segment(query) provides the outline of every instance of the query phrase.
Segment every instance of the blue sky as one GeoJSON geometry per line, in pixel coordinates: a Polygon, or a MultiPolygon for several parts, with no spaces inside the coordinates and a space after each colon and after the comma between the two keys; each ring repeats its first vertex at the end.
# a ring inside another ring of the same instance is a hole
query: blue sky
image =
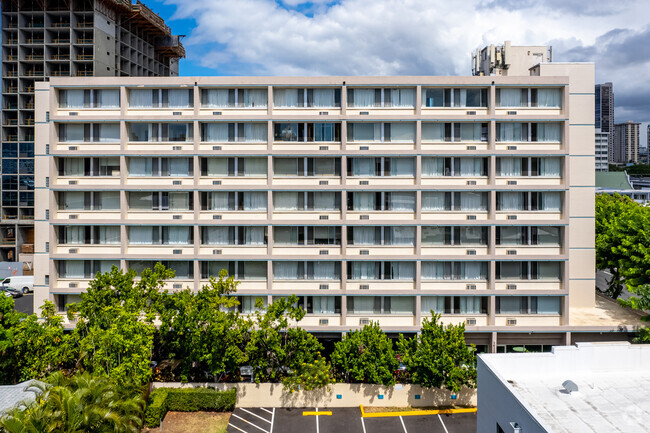
{"type": "MultiPolygon", "coordinates": [[[[597,82],[613,81],[616,98],[616,122],[633,121],[650,122],[650,82],[647,77],[650,66],[650,28],[647,18],[647,0],[452,0],[314,0],[307,2],[300,0],[145,0],[146,4],[164,18],[175,34],[183,34],[188,58],[181,60],[180,75],[469,75],[471,52],[476,48],[509,40],[515,45],[552,45],[555,61],[595,61],[597,82]]],[[[640,135],[645,136],[645,124],[640,135]]]]}

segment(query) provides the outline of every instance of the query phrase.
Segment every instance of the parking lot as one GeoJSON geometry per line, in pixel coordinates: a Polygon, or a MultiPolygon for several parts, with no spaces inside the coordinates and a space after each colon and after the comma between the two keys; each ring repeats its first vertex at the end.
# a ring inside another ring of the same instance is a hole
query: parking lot
{"type": "MultiPolygon", "coordinates": [[[[16,311],[29,314],[33,314],[33,295],[31,293],[18,298],[14,298],[15,308],[16,311]]],[[[5,295],[1,291],[0,294],[5,295]]]]}
{"type": "Polygon", "coordinates": [[[419,432],[436,433],[476,433],[476,414],[469,414],[374,417],[362,418],[360,408],[335,408],[331,409],[317,408],[237,408],[231,416],[227,432],[232,433],[413,433],[419,432]],[[306,416],[302,412],[310,412],[314,413],[306,416]],[[315,412],[323,412],[323,415],[316,415],[315,412]]]}

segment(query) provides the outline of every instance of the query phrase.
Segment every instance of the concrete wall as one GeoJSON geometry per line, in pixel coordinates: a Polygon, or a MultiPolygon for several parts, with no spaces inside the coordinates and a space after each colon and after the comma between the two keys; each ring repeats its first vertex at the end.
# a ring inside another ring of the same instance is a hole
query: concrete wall
{"type": "Polygon", "coordinates": [[[391,387],[387,387],[379,385],[355,384],[336,384],[330,385],[329,389],[289,393],[285,391],[282,384],[264,383],[260,384],[248,383],[191,383],[183,384],[176,382],[168,383],[152,383],[152,389],[163,388],[178,388],[207,387],[219,390],[237,389],[237,407],[355,407],[361,405],[368,407],[431,407],[456,405],[461,406],[476,406],[476,390],[464,388],[457,396],[455,400],[451,399],[451,391],[439,389],[424,389],[417,385],[398,385],[391,387]],[[416,400],[416,394],[421,397],[416,400]]]}

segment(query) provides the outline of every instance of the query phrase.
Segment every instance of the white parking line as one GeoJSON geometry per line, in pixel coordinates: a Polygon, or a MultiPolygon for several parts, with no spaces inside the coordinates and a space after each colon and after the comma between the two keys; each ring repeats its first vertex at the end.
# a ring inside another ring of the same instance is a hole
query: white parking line
{"type": "Polygon", "coordinates": [[[228,425],[244,433],[248,433],[244,430],[243,430],[240,428],[230,423],[228,423],[228,425]]]}
{"type": "Polygon", "coordinates": [[[438,415],[440,421],[446,433],[449,433],[440,415],[438,415]]]}
{"type": "MultiPolygon", "coordinates": [[[[315,416],[316,420],[316,433],[319,433],[319,416],[317,415],[315,416]]],[[[318,412],[318,408],[316,406],[315,411],[318,412]]]]}
{"type": "Polygon", "coordinates": [[[363,417],[360,417],[362,425],[363,431],[363,433],[366,433],[365,423],[363,417]]]}
{"type": "MultiPolygon", "coordinates": [[[[271,423],[270,433],[273,433],[274,421],[275,412],[275,408],[273,408],[271,423]]],[[[261,408],[265,410],[267,409],[261,408]]]]}
{"type": "Polygon", "coordinates": [[[268,423],[272,423],[272,421],[266,419],[250,411],[243,408],[241,408],[239,409],[262,420],[268,423]]]}
{"type": "Polygon", "coordinates": [[[403,428],[405,433],[408,433],[404,423],[403,418],[401,415],[400,417],[399,417],[403,428]]]}
{"type": "Polygon", "coordinates": [[[258,429],[264,432],[265,433],[270,433],[269,431],[265,430],[264,429],[241,417],[233,413],[232,412],[231,416],[235,417],[258,429]]]}
{"type": "MultiPolygon", "coordinates": [[[[272,412],[265,408],[260,407],[260,409],[265,411],[270,414],[272,414],[272,412]]],[[[273,408],[273,411],[275,411],[275,408],[273,408]]]]}

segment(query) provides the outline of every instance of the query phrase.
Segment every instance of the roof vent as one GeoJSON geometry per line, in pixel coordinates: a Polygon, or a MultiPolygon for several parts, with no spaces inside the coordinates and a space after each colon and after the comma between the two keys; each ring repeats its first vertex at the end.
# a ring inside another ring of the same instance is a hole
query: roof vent
{"type": "Polygon", "coordinates": [[[562,392],[570,394],[573,392],[578,392],[579,390],[578,386],[572,381],[571,380],[567,380],[562,383],[563,388],[562,392]]]}

